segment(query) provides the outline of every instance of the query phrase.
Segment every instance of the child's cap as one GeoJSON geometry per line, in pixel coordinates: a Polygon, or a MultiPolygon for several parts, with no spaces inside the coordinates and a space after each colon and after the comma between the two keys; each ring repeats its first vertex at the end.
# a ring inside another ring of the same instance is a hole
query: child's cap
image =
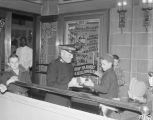
{"type": "Polygon", "coordinates": [[[105,54],[100,58],[103,60],[105,60],[111,63],[113,63],[114,60],[112,55],[110,54],[105,54]]]}

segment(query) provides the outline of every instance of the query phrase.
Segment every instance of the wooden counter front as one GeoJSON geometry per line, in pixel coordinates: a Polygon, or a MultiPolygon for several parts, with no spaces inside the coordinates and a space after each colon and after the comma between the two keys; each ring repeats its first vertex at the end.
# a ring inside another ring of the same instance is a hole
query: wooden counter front
{"type": "Polygon", "coordinates": [[[19,95],[7,92],[8,93],[2,94],[0,94],[0,119],[3,120],[114,120],[109,118],[108,118],[98,115],[85,112],[57,105],[42,101],[19,95]]]}

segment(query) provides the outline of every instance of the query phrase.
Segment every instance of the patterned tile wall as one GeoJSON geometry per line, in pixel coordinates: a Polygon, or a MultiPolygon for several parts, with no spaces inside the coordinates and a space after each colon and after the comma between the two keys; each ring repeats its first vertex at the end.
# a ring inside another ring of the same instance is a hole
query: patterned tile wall
{"type": "MultiPolygon", "coordinates": [[[[40,58],[39,63],[42,64],[46,64],[50,63],[51,60],[55,58],[56,54],[56,38],[57,26],[57,22],[52,22],[54,23],[42,23],[41,28],[41,43],[40,58]]],[[[40,74],[40,84],[42,85],[46,85],[46,75],[40,74]]],[[[46,66],[42,66],[38,68],[40,69],[38,70],[43,71],[47,71],[47,67],[46,66]]]]}

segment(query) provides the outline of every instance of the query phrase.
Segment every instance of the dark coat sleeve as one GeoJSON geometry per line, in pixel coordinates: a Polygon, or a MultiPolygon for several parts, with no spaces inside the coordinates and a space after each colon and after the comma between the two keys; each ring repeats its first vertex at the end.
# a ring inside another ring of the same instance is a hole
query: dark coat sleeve
{"type": "Polygon", "coordinates": [[[56,74],[58,74],[57,71],[56,64],[57,63],[53,62],[49,64],[47,68],[47,77],[46,75],[47,86],[53,86],[56,81],[58,75],[56,74]]]}
{"type": "Polygon", "coordinates": [[[33,83],[31,82],[31,78],[30,75],[28,71],[27,71],[22,74],[24,75],[21,75],[21,79],[25,79],[24,80],[20,80],[27,83],[29,84],[33,83]]]}
{"type": "Polygon", "coordinates": [[[9,80],[11,76],[8,72],[4,72],[1,77],[1,83],[5,85],[6,85],[7,80],[9,80]]]}
{"type": "Polygon", "coordinates": [[[109,87],[110,89],[111,79],[112,79],[111,76],[107,76],[109,75],[105,76],[101,79],[101,84],[99,85],[95,85],[94,88],[97,92],[104,93],[108,93],[109,87]]]}

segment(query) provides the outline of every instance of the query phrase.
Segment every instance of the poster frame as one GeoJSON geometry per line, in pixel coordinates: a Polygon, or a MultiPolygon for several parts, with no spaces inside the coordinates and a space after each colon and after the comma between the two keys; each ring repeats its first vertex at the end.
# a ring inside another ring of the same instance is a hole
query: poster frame
{"type": "MultiPolygon", "coordinates": [[[[100,22],[99,27],[99,33],[98,38],[99,36],[98,43],[98,57],[101,57],[103,53],[104,53],[108,52],[109,48],[109,40],[108,36],[109,32],[108,33],[109,29],[108,21],[109,19],[109,11],[107,10],[101,10],[99,11],[95,11],[81,12],[69,14],[65,14],[63,18],[63,42],[61,43],[66,44],[68,44],[67,35],[67,28],[66,28],[68,20],[69,21],[86,20],[95,19],[99,19],[100,22]]],[[[100,69],[99,66],[99,60],[98,62],[97,68],[98,70],[100,69]]]]}

